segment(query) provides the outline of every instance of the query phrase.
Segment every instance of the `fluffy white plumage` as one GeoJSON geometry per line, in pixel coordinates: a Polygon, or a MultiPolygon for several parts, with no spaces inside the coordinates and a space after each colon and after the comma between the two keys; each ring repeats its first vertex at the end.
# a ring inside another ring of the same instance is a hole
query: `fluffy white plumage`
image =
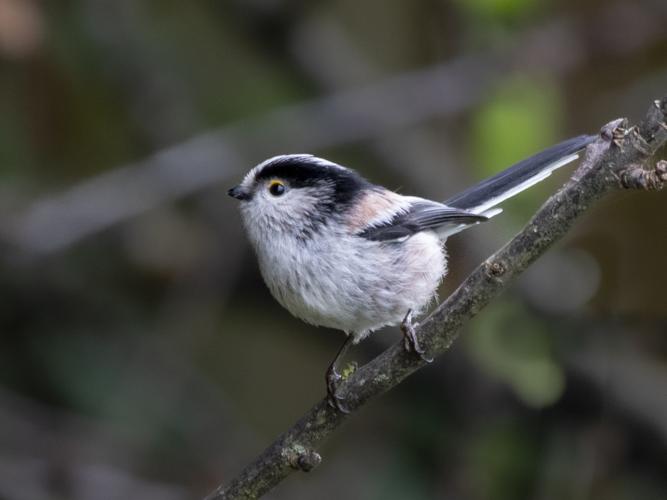
{"type": "MultiPolygon", "coordinates": [[[[352,170],[311,155],[284,155],[271,158],[254,167],[229,194],[240,200],[243,223],[257,256],[263,278],[276,300],[295,316],[309,323],[342,330],[349,336],[327,372],[327,386],[330,404],[342,411],[346,411],[336,393],[337,382],[341,379],[335,364],[351,343],[357,343],[378,327],[399,324],[409,310],[418,315],[430,304],[447,270],[444,243],[449,236],[500,213],[499,203],[548,177],[555,169],[576,159],[577,153],[591,141],[591,137],[581,136],[563,142],[513,166],[450,199],[446,204],[411,196],[403,196],[368,182],[352,170]]],[[[406,346],[427,360],[413,330],[405,324],[406,346]]]]}
{"type": "MultiPolygon", "coordinates": [[[[248,195],[248,200],[241,204],[242,219],[249,238],[257,254],[262,275],[269,289],[278,302],[295,316],[311,324],[338,329],[354,336],[355,344],[374,330],[399,323],[409,309],[419,314],[431,302],[447,269],[444,243],[447,237],[478,222],[443,222],[427,229],[382,240],[360,237],[363,232],[387,225],[418,207],[421,220],[450,209],[446,205],[417,197],[401,195],[368,183],[351,170],[321,158],[305,154],[271,157],[252,169],[237,188],[248,195]],[[349,175],[357,184],[352,187],[359,190],[352,204],[336,205],[337,183],[349,175]],[[292,185],[292,179],[284,179],[285,195],[275,196],[266,188],[272,180],[280,179],[282,170],[304,182],[299,173],[307,171],[317,179],[292,185]],[[317,227],[310,228],[311,237],[304,237],[304,225],[311,227],[313,219],[318,221],[317,227]],[[261,175],[272,168],[278,175],[261,175]],[[320,213],[322,205],[328,207],[326,213],[320,213]],[[318,175],[327,171],[332,175],[318,175]]],[[[491,217],[502,211],[496,205],[547,177],[557,168],[578,158],[576,153],[571,153],[545,165],[529,178],[488,198],[466,212],[491,217]]]]}
{"type": "MultiPolygon", "coordinates": [[[[256,189],[256,175],[267,164],[282,156],[268,160],[251,171],[240,185],[246,190],[256,190],[252,201],[241,205],[242,220],[257,255],[262,276],[275,299],[292,314],[310,324],[338,329],[352,335],[356,344],[372,331],[387,325],[398,324],[409,309],[420,313],[433,299],[438,286],[446,271],[445,252],[440,238],[435,231],[422,232],[402,239],[401,252],[387,251],[398,242],[379,242],[359,237],[358,233],[366,227],[388,222],[397,214],[405,211],[416,201],[429,202],[425,199],[402,196],[387,190],[375,191],[370,194],[380,208],[360,227],[353,231],[355,213],[331,214],[339,220],[313,238],[305,239],[300,236],[301,222],[315,205],[330,195],[321,186],[293,189],[286,195],[275,199],[266,189],[256,189]],[[389,204],[382,204],[379,200],[388,200],[389,204]]],[[[344,168],[321,159],[303,155],[290,155],[295,159],[307,159],[321,164],[344,168]]]]}

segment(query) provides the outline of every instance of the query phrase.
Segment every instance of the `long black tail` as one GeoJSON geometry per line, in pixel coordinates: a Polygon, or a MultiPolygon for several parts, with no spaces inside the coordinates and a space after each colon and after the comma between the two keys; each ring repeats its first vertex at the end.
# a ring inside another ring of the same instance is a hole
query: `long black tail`
{"type": "MultiPolygon", "coordinates": [[[[524,160],[493,176],[467,189],[444,202],[447,206],[468,210],[474,213],[482,214],[491,208],[546,178],[556,169],[576,159],[580,151],[595,140],[595,136],[582,135],[562,142],[524,160]]],[[[500,211],[486,214],[491,216],[500,211]]]]}

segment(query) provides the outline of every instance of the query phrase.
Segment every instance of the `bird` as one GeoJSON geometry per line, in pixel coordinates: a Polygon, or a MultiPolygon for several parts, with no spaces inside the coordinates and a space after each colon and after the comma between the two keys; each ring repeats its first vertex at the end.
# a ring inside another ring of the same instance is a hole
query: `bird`
{"type": "Polygon", "coordinates": [[[239,201],[243,226],[256,255],[262,277],[274,298],[294,316],[310,324],[340,330],[346,334],[345,340],[326,371],[327,401],[331,407],[345,413],[349,411],[338,391],[342,377],[337,366],[351,346],[360,342],[374,331],[386,326],[401,325],[405,350],[430,361],[415,332],[414,317],[424,312],[435,299],[437,288],[447,273],[445,243],[449,236],[488,220],[502,212],[498,205],[549,176],[553,171],[575,160],[584,148],[594,140],[594,136],[582,135],[559,143],[520,162],[442,202],[398,193],[371,182],[354,170],[310,154],[284,154],[267,159],[251,169],[237,186],[229,189],[228,194],[239,201]]]}

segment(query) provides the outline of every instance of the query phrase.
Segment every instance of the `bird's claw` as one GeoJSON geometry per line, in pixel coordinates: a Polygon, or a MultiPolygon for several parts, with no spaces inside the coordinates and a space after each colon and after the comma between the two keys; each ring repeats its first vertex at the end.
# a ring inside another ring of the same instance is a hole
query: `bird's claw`
{"type": "Polygon", "coordinates": [[[406,352],[414,352],[424,361],[428,363],[432,363],[433,358],[426,356],[425,349],[420,346],[416,333],[416,329],[420,324],[413,322],[413,314],[412,310],[409,310],[403,320],[400,327],[401,331],[403,334],[404,348],[406,352]]]}
{"type": "Polygon", "coordinates": [[[339,383],[343,378],[336,370],[335,367],[331,367],[327,372],[326,376],[327,394],[327,402],[330,407],[343,413],[346,414],[350,413],[349,409],[343,404],[345,398],[336,394],[339,383]]]}

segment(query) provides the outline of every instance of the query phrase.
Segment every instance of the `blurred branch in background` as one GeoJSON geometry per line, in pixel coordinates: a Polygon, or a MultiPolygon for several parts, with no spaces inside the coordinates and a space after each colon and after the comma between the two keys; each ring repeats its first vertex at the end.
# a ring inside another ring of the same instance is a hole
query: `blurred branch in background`
{"type": "MultiPolygon", "coordinates": [[[[585,31],[565,18],[528,31],[518,38],[512,49],[473,56],[462,56],[452,61],[366,85],[359,89],[338,91],[328,97],[294,105],[202,135],[160,151],[147,160],[122,167],[81,183],[59,194],[37,201],[20,213],[5,218],[0,231],[9,243],[32,255],[47,254],[63,250],[82,239],[159,205],[178,199],[238,175],[254,162],[268,155],[293,151],[314,151],[343,144],[379,138],[436,117],[454,117],[483,99],[501,75],[518,70],[564,76],[583,64],[598,51],[625,52],[651,44],[662,35],[659,21],[646,13],[634,17],[642,29],[634,30],[630,46],[624,31],[605,30],[625,12],[623,2],[604,7],[585,31]],[[589,32],[605,34],[600,45],[586,38],[589,32]]],[[[315,79],[335,89],[344,83],[342,67],[351,60],[361,76],[374,72],[358,55],[335,27],[315,20],[297,30],[294,42],[294,53],[302,67],[315,79]],[[337,58],[319,58],[298,40],[307,36],[310,29],[323,33],[327,53],[339,53],[337,58]],[[328,63],[323,66],[318,62],[326,59],[328,63]]],[[[434,158],[442,156],[429,151],[428,143],[418,139],[412,146],[405,141],[392,145],[381,143],[375,148],[388,163],[404,169],[426,157],[434,158]]]]}
{"type": "MultiPolygon", "coordinates": [[[[173,432],[185,449],[197,449],[198,454],[209,457],[218,467],[231,468],[237,462],[234,449],[259,442],[256,435],[228,402],[225,394],[190,363],[190,358],[175,348],[173,339],[165,334],[163,341],[157,342],[149,336],[130,342],[117,338],[111,347],[104,347],[103,363],[113,367],[119,355],[123,358],[118,365],[123,373],[112,372],[113,382],[104,384],[105,394],[95,394],[111,412],[106,419],[64,411],[44,405],[0,387],[0,428],[12,431],[3,433],[0,455],[0,494],[17,499],[49,498],[47,491],[57,490],[66,499],[142,497],[155,498],[189,498],[182,485],[152,483],[131,476],[129,470],[145,470],[147,462],[157,464],[159,458],[146,456],[152,445],[165,433],[173,432]],[[104,495],[90,495],[99,480],[105,485],[104,495]],[[155,416],[150,425],[144,424],[145,412],[155,416]],[[35,490],[25,489],[25,485],[34,485],[35,490]],[[16,484],[16,491],[7,489],[16,484]]],[[[67,387],[71,392],[85,391],[87,380],[71,379],[67,387]]],[[[173,310],[170,318],[175,325],[161,325],[165,331],[179,325],[173,310]]],[[[73,356],[81,354],[80,348],[72,344],[73,356]]],[[[90,355],[89,364],[95,357],[90,355]]]]}
{"type": "Polygon", "coordinates": [[[188,498],[182,486],[148,481],[139,477],[134,477],[127,472],[127,466],[141,454],[142,445],[133,437],[77,415],[58,411],[0,389],[0,426],[12,430],[11,436],[6,436],[0,454],[0,496],[17,500],[37,500],[53,498],[55,490],[64,498],[78,499],[91,498],[103,499],[124,497],[174,500],[188,498]]]}
{"type": "MultiPolygon", "coordinates": [[[[652,166],[651,158],[667,140],[667,95],[660,100],[655,100],[641,124],[628,128],[627,120],[617,120],[603,127],[600,139],[588,147],[586,157],[569,182],[545,203],[519,234],[477,268],[457,289],[453,294],[419,325],[417,332],[428,356],[442,354],[449,349],[458,335],[461,326],[492,301],[501,291],[566,233],[580,216],[606,195],[622,188],[659,189],[667,182],[667,162],[661,161],[652,166]]],[[[269,491],[295,470],[309,471],[320,464],[321,458],[317,451],[325,439],[347,419],[347,415],[330,407],[325,399],[310,410],[227,485],[220,485],[206,500],[257,498],[269,491]]],[[[353,412],[372,399],[395,387],[407,377],[427,363],[419,357],[407,353],[399,342],[348,377],[340,389],[346,405],[353,412]]]]}
{"type": "Polygon", "coordinates": [[[275,111],[258,119],[232,126],[221,131],[204,134],[177,146],[161,151],[145,162],[120,168],[80,184],[59,195],[39,201],[4,225],[4,236],[24,251],[37,254],[48,254],[65,248],[85,237],[161,204],[187,195],[239,174],[250,164],[249,157],[261,158],[277,147],[286,152],[301,148],[315,150],[378,136],[392,129],[409,126],[436,115],[459,112],[478,98],[479,87],[490,77],[492,62],[471,58],[407,75],[403,75],[375,85],[275,111]],[[448,99],[441,99],[442,89],[447,89],[448,99]],[[393,103],[406,102],[401,111],[393,103]]]}

